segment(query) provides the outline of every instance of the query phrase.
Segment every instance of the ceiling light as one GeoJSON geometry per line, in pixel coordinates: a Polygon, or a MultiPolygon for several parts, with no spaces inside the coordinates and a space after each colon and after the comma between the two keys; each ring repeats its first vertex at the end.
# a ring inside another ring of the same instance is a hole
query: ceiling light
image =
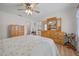
{"type": "Polygon", "coordinates": [[[27,14],[28,15],[32,15],[32,11],[30,9],[25,11],[27,14]]]}

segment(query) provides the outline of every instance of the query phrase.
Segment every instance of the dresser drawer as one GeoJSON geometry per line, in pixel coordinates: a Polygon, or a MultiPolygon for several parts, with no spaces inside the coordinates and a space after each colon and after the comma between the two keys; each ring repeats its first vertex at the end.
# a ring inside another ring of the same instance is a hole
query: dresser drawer
{"type": "Polygon", "coordinates": [[[50,38],[56,42],[56,43],[61,44],[63,45],[64,43],[64,32],[59,31],[55,31],[51,30],[49,31],[48,29],[47,31],[43,31],[41,35],[45,37],[50,38]]]}
{"type": "Polygon", "coordinates": [[[64,45],[64,42],[60,40],[61,41],[56,41],[56,43],[63,45],[64,45]]]}

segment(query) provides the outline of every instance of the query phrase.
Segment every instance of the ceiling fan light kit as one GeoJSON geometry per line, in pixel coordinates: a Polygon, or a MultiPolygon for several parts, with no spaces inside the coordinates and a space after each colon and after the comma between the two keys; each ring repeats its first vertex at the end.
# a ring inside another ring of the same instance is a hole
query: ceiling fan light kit
{"type": "Polygon", "coordinates": [[[36,3],[23,3],[25,4],[21,5],[25,7],[25,9],[17,9],[20,10],[24,10],[25,13],[27,13],[27,15],[32,15],[34,13],[32,12],[40,13],[40,11],[36,10],[36,8],[38,4],[36,3]]]}
{"type": "Polygon", "coordinates": [[[25,10],[25,13],[27,13],[27,15],[32,15],[32,11],[30,10],[25,10]]]}

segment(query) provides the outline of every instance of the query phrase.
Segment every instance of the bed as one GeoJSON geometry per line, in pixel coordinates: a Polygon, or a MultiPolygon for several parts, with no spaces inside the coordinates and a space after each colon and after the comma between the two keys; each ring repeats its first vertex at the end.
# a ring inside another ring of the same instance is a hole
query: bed
{"type": "Polygon", "coordinates": [[[0,55],[5,56],[56,56],[60,55],[58,50],[54,42],[52,42],[54,41],[48,38],[43,37],[36,35],[28,35],[26,36],[22,36],[16,37],[5,39],[2,40],[2,49],[1,47],[2,51],[1,49],[2,53],[0,55]]]}

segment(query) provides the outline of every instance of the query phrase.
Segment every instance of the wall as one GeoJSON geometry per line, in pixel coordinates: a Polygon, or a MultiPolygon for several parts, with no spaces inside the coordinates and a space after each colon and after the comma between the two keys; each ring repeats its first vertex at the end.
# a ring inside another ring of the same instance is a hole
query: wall
{"type": "MultiPolygon", "coordinates": [[[[0,40],[1,38],[1,29],[0,30],[0,40]]],[[[1,23],[0,26],[1,27],[1,23]]]]}
{"type": "Polygon", "coordinates": [[[28,21],[28,19],[21,17],[20,17],[16,15],[11,14],[4,12],[0,11],[0,33],[1,39],[3,39],[7,38],[8,34],[7,31],[8,33],[8,25],[12,24],[25,25],[26,29],[25,27],[25,36],[27,31],[28,32],[27,30],[31,31],[30,30],[30,28],[27,29],[27,27],[31,27],[29,26],[31,21],[28,21]]]}
{"type": "Polygon", "coordinates": [[[79,53],[79,9],[78,9],[76,14],[77,20],[77,37],[78,35],[77,42],[77,49],[79,53]]]}
{"type": "MultiPolygon", "coordinates": [[[[0,40],[1,38],[1,23],[3,22],[0,21],[0,40]]],[[[1,21],[2,17],[2,16],[0,16],[0,19],[1,21]]]]}
{"type": "MultiPolygon", "coordinates": [[[[76,26],[77,22],[76,24],[75,10],[73,9],[69,9],[71,10],[60,10],[56,12],[52,13],[53,12],[49,12],[49,14],[45,14],[42,16],[43,18],[40,17],[39,19],[38,17],[39,21],[36,21],[37,19],[38,18],[32,19],[32,20],[38,22],[41,20],[43,20],[49,17],[54,17],[54,16],[59,18],[60,16],[62,19],[62,31],[66,32],[67,33],[72,33],[72,32],[76,33],[77,28],[76,30],[77,24],[76,26]],[[36,19],[36,20],[35,20],[35,19],[36,19]]],[[[16,24],[14,23],[21,24],[27,24],[28,26],[27,25],[28,29],[28,32],[30,32],[31,22],[33,21],[29,21],[29,19],[21,17],[11,14],[9,14],[5,12],[0,12],[0,16],[2,16],[3,19],[0,20],[3,21],[3,25],[4,29],[5,29],[5,26],[11,23],[12,23],[16,24]],[[19,20],[19,21],[18,22],[18,20],[19,20]]],[[[3,31],[6,32],[5,30],[3,31]]],[[[2,36],[4,35],[3,33],[2,36]]],[[[7,35],[6,33],[5,35],[7,35]]],[[[0,18],[1,18],[2,17],[0,17],[0,18]]],[[[1,25],[1,27],[2,27],[2,26],[1,25]]],[[[1,35],[0,34],[0,36],[1,36],[1,35]]]]}
{"type": "Polygon", "coordinates": [[[44,19],[46,19],[50,17],[55,17],[63,19],[62,20],[62,28],[61,26],[62,30],[63,31],[67,33],[76,33],[76,29],[77,25],[76,20],[77,22],[76,18],[75,11],[71,10],[60,10],[59,12],[51,13],[44,16],[44,19]]]}

